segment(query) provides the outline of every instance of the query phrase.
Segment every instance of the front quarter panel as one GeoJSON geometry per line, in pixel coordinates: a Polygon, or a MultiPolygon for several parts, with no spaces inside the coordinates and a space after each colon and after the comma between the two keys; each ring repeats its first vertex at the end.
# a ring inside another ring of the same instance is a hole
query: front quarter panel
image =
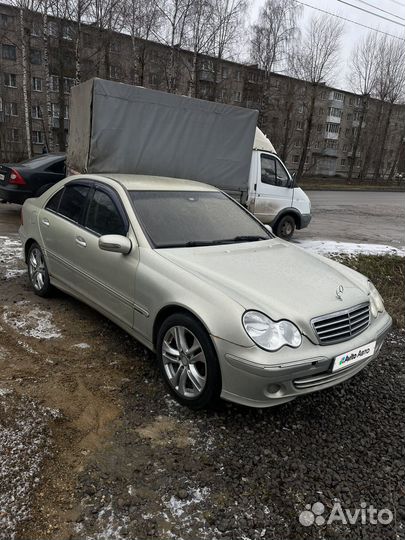
{"type": "Polygon", "coordinates": [[[202,279],[179,267],[174,263],[161,256],[158,252],[147,248],[140,248],[140,261],[137,272],[135,297],[137,306],[135,311],[134,320],[135,330],[151,343],[153,339],[153,330],[154,322],[160,310],[169,306],[176,306],[186,309],[195,315],[202,323],[210,334],[245,347],[252,347],[252,342],[243,329],[241,320],[245,309],[239,304],[211,286],[202,279]]]}

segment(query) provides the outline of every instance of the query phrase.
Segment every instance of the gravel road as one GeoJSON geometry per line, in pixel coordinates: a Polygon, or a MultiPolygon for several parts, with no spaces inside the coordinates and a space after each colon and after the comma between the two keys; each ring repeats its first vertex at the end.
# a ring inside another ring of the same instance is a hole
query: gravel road
{"type": "Polygon", "coordinates": [[[346,242],[358,242],[387,244],[397,248],[405,247],[405,192],[330,191],[308,191],[307,193],[311,201],[313,218],[308,228],[296,233],[296,239],[334,240],[346,242]]]}
{"type": "Polygon", "coordinates": [[[298,540],[332,538],[395,540],[405,537],[405,400],[405,332],[391,332],[380,358],[347,383],[273,409],[255,410],[223,403],[214,410],[195,413],[181,407],[168,396],[151,354],[110,322],[86,306],[59,292],[49,300],[36,297],[29,289],[13,221],[8,218],[0,234],[0,539],[114,540],[155,538],[160,539],[281,539],[298,540]],[[390,523],[344,523],[341,518],[326,523],[336,507],[353,512],[364,504],[384,512],[390,523]]]}

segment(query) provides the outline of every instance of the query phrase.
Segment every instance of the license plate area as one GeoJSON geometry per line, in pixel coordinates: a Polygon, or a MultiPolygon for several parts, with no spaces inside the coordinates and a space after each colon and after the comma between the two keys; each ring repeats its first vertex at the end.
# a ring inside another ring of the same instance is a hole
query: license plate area
{"type": "Polygon", "coordinates": [[[373,355],[375,351],[376,345],[376,340],[367,344],[342,354],[335,357],[332,369],[332,373],[351,366],[354,365],[363,360],[373,355]]]}

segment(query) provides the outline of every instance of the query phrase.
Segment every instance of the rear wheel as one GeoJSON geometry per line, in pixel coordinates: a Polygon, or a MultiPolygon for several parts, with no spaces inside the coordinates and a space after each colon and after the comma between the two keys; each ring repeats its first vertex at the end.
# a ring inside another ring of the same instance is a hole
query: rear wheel
{"type": "Polygon", "coordinates": [[[158,362],[164,379],[172,395],[182,404],[194,409],[204,408],[214,403],[219,397],[221,389],[221,377],[219,365],[215,350],[210,337],[202,325],[191,316],[187,314],[175,314],[168,317],[159,330],[157,342],[157,352],[158,362]]]}
{"type": "Polygon", "coordinates": [[[52,287],[50,283],[49,275],[45,260],[41,249],[37,243],[33,243],[29,248],[28,257],[28,268],[29,278],[35,294],[44,297],[49,296],[51,293],[52,287]]]}
{"type": "Polygon", "coordinates": [[[275,231],[276,235],[281,238],[287,240],[291,239],[294,233],[296,226],[294,218],[290,215],[286,215],[281,218],[277,224],[275,231]]]}

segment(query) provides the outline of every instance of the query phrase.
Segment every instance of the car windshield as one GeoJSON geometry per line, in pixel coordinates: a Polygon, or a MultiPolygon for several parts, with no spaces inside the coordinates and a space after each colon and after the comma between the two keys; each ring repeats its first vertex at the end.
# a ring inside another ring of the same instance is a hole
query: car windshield
{"type": "Polygon", "coordinates": [[[139,220],[152,244],[155,248],[186,247],[225,244],[264,240],[268,240],[273,237],[266,229],[233,201],[221,192],[179,191],[130,191],[130,195],[139,220]]]}

